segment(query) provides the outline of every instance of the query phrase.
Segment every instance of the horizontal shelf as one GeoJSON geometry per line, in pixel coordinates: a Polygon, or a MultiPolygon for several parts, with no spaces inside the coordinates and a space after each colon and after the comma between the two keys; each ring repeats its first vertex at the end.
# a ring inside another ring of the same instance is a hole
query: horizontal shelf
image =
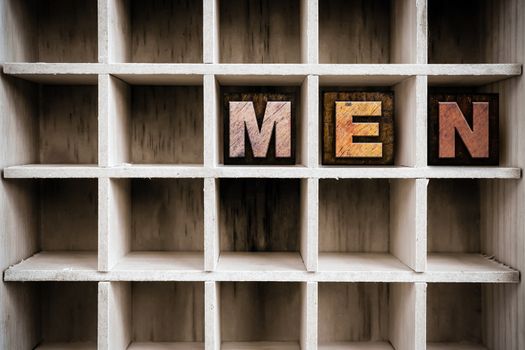
{"type": "Polygon", "coordinates": [[[427,346],[427,350],[487,350],[487,348],[481,345],[476,344],[454,343],[428,343],[427,346]]]}
{"type": "Polygon", "coordinates": [[[44,343],[36,347],[35,350],[96,350],[98,346],[94,343],[90,342],[72,342],[70,343],[44,343]]]}
{"type": "Polygon", "coordinates": [[[431,275],[438,280],[442,282],[457,282],[461,281],[462,276],[467,275],[472,279],[472,282],[519,282],[519,272],[512,269],[498,262],[483,255],[479,254],[451,253],[432,253],[428,255],[427,264],[427,273],[431,275]]]}
{"type": "Polygon", "coordinates": [[[200,342],[133,342],[128,346],[127,350],[204,350],[204,343],[200,342]]]}
{"type": "Polygon", "coordinates": [[[318,350],[395,350],[389,342],[332,342],[330,343],[323,343],[318,345],[318,350]]]}
{"type": "Polygon", "coordinates": [[[224,342],[221,346],[221,350],[300,350],[299,344],[295,342],[286,342],[281,342],[224,342]]]}
{"type": "Polygon", "coordinates": [[[201,84],[203,75],[214,74],[222,84],[243,84],[252,82],[256,78],[255,83],[299,83],[308,75],[319,75],[321,85],[343,84],[348,85],[393,85],[411,76],[428,75],[430,84],[441,85],[446,84],[481,85],[495,82],[522,74],[522,64],[325,64],[151,64],[129,63],[108,64],[90,63],[5,63],[3,67],[4,73],[39,83],[75,83],[96,84],[98,74],[112,74],[131,84],[201,84]]]}
{"type": "Polygon", "coordinates": [[[331,178],[406,178],[410,179],[421,178],[474,178],[505,179],[520,179],[522,169],[513,167],[481,167],[459,166],[402,167],[398,166],[384,167],[368,166],[329,167],[309,168],[302,166],[266,166],[262,167],[244,166],[222,166],[211,168],[195,165],[125,165],[109,167],[99,167],[95,165],[48,165],[32,164],[7,167],[4,171],[4,178],[102,178],[106,177],[115,178],[204,178],[208,177],[225,178],[331,178]]]}
{"type": "Polygon", "coordinates": [[[108,272],[97,272],[97,258],[95,253],[73,252],[41,252],[11,267],[4,272],[4,281],[170,281],[262,281],[373,282],[431,282],[515,283],[519,282],[519,272],[512,269],[479,254],[429,254],[427,272],[417,273],[411,270],[390,254],[343,254],[321,253],[319,259],[319,271],[312,273],[306,271],[298,253],[222,253],[216,271],[206,272],[196,268],[203,262],[200,253],[131,253],[108,272]]]}

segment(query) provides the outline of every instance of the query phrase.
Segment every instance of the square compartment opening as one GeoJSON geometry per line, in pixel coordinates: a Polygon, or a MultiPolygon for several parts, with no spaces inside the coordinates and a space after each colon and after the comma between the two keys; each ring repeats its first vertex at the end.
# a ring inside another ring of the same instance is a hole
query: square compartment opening
{"type": "Polygon", "coordinates": [[[178,270],[203,270],[204,226],[203,179],[179,179],[146,179],[112,180],[111,185],[117,212],[114,220],[119,223],[115,230],[110,232],[110,240],[114,245],[113,249],[122,252],[122,257],[117,269],[134,269],[140,264],[144,267],[178,270]]]}
{"type": "Polygon", "coordinates": [[[114,3],[115,24],[112,23],[115,34],[114,42],[109,44],[115,46],[110,48],[110,61],[140,63],[203,63],[203,2],[189,0],[119,0],[114,3]]]}
{"type": "Polygon", "coordinates": [[[68,0],[8,0],[6,6],[6,18],[10,19],[6,24],[10,26],[9,30],[17,42],[17,61],[30,62],[73,63],[81,62],[96,63],[98,59],[97,8],[97,0],[72,1],[68,0]]]}
{"type": "Polygon", "coordinates": [[[130,287],[131,291],[131,343],[127,349],[132,350],[150,349],[156,346],[163,349],[204,349],[204,284],[200,282],[132,282],[130,287]]]}
{"type": "MultiPolygon", "coordinates": [[[[391,197],[397,193],[404,193],[405,189],[415,187],[415,182],[410,180],[368,179],[321,179],[319,183],[319,270],[348,270],[361,269],[366,266],[366,269],[380,268],[408,270],[407,266],[400,261],[392,249],[395,240],[400,241],[400,237],[393,237],[394,227],[399,226],[395,223],[407,216],[404,206],[392,203],[391,197]]],[[[407,193],[404,201],[412,201],[407,193]]]]}
{"type": "Polygon", "coordinates": [[[245,349],[279,349],[300,350],[299,346],[301,318],[301,283],[263,282],[220,282],[220,319],[222,350],[245,349]]]}
{"type": "Polygon", "coordinates": [[[46,254],[60,255],[70,253],[74,253],[81,257],[80,252],[89,252],[96,261],[98,238],[98,194],[97,181],[92,179],[45,179],[16,185],[35,194],[31,203],[18,203],[26,210],[30,210],[33,219],[28,222],[34,229],[36,242],[38,242],[38,250],[46,254]]]}
{"type": "Polygon", "coordinates": [[[396,305],[391,305],[396,301],[394,297],[402,296],[393,288],[403,288],[398,284],[376,283],[319,283],[318,322],[318,341],[320,350],[339,349],[369,349],[394,350],[394,346],[390,343],[389,322],[398,321],[394,317],[396,305]]]}
{"type": "Polygon", "coordinates": [[[428,5],[428,63],[434,64],[459,63],[505,63],[509,48],[517,37],[507,32],[507,27],[502,25],[513,11],[511,1],[469,0],[429,0],[428,5]]]}
{"type": "Polygon", "coordinates": [[[279,264],[304,270],[300,252],[301,232],[301,179],[262,179],[241,178],[237,179],[219,179],[219,211],[220,257],[219,263],[250,269],[251,264],[259,268],[266,263],[271,262],[274,266],[279,264]]]}
{"type": "Polygon", "coordinates": [[[37,287],[38,291],[38,309],[39,316],[36,321],[39,326],[39,334],[40,342],[35,348],[39,350],[70,349],[96,350],[97,346],[97,283],[91,282],[40,282],[37,287]]]}
{"type": "Polygon", "coordinates": [[[355,64],[366,63],[391,63],[391,12],[394,5],[390,0],[319,0],[319,62],[328,64],[337,63],[355,64]]]}
{"type": "Polygon", "coordinates": [[[150,163],[155,164],[203,164],[203,91],[202,86],[143,86],[131,85],[131,103],[129,112],[130,162],[138,164],[150,163]]]}
{"type": "Polygon", "coordinates": [[[301,23],[300,14],[301,8],[300,0],[219,0],[219,30],[220,36],[219,49],[220,63],[301,63],[301,36],[300,29],[301,23]]]}
{"type": "Polygon", "coordinates": [[[465,348],[476,350],[486,350],[482,333],[486,316],[484,306],[484,287],[476,283],[454,283],[450,284],[438,283],[429,283],[427,289],[427,324],[426,328],[427,340],[427,349],[431,350],[465,348]]]}

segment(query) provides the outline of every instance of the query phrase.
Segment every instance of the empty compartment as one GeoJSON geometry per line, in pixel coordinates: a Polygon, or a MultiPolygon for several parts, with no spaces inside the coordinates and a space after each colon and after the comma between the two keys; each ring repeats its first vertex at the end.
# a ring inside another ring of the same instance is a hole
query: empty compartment
{"type": "Polygon", "coordinates": [[[427,288],[427,323],[426,327],[427,341],[427,349],[431,350],[466,349],[479,350],[488,349],[483,345],[485,337],[481,336],[484,328],[484,323],[488,315],[484,307],[484,288],[479,284],[456,283],[452,284],[430,283],[427,288]]]}
{"type": "Polygon", "coordinates": [[[220,287],[220,337],[222,344],[221,349],[225,350],[242,349],[273,349],[300,350],[299,342],[301,331],[301,283],[263,282],[221,282],[220,287]]]}
{"type": "Polygon", "coordinates": [[[159,269],[190,270],[202,270],[203,260],[204,237],[203,220],[203,179],[131,179],[129,180],[110,180],[111,204],[115,211],[116,224],[110,226],[110,254],[117,252],[115,256],[120,263],[116,269],[132,269],[149,266],[159,269]]]}
{"type": "Polygon", "coordinates": [[[30,62],[97,62],[98,53],[97,22],[97,0],[72,1],[68,0],[6,0],[5,17],[10,19],[5,24],[9,32],[16,40],[17,52],[15,56],[17,61],[30,62]]]}
{"type": "Polygon", "coordinates": [[[41,282],[36,286],[37,308],[29,308],[38,312],[34,315],[39,342],[35,348],[39,350],[49,350],[72,349],[93,350],[97,349],[97,282],[41,282]]]}
{"type": "Polygon", "coordinates": [[[115,77],[110,77],[109,82],[110,95],[114,97],[110,102],[114,107],[110,109],[110,120],[114,120],[118,132],[110,136],[114,142],[110,150],[109,161],[114,163],[159,164],[203,164],[203,92],[202,85],[131,85],[115,77]]]}
{"type": "Polygon", "coordinates": [[[50,85],[30,83],[14,79],[7,79],[13,90],[13,98],[17,98],[17,107],[14,112],[20,121],[19,128],[19,136],[23,139],[25,148],[32,151],[30,159],[25,159],[25,163],[58,164],[96,164],[98,160],[98,118],[97,85],[50,85]]]}
{"type": "MultiPolygon", "coordinates": [[[[509,48],[518,45],[516,33],[510,31],[510,27],[502,25],[517,11],[517,2],[510,1],[474,0],[428,0],[428,63],[507,63],[511,56],[509,48]]],[[[516,61],[511,59],[508,63],[516,61]]]]}
{"type": "Polygon", "coordinates": [[[319,63],[345,63],[349,64],[364,63],[390,63],[391,14],[392,2],[388,0],[319,0],[319,63]]]}
{"type": "Polygon", "coordinates": [[[24,225],[20,228],[21,232],[9,232],[10,235],[24,237],[31,243],[33,248],[32,253],[38,253],[27,261],[35,259],[41,262],[36,265],[49,267],[55,265],[65,264],[74,269],[80,266],[86,269],[96,269],[98,236],[97,181],[92,179],[46,179],[42,180],[26,180],[10,182],[7,187],[10,194],[17,193],[19,199],[13,202],[13,210],[25,219],[24,225]]]}
{"type": "Polygon", "coordinates": [[[320,350],[337,349],[374,349],[383,350],[404,349],[406,345],[414,343],[413,335],[405,328],[399,333],[399,324],[403,324],[407,327],[411,327],[414,321],[408,311],[414,309],[415,301],[415,285],[407,283],[319,283],[318,320],[318,341],[320,350]]]}
{"type": "Polygon", "coordinates": [[[302,191],[301,180],[297,179],[221,179],[219,183],[219,219],[220,251],[219,268],[262,269],[266,263],[266,269],[278,266],[285,266],[291,269],[305,269],[300,255],[301,239],[301,201],[302,191]]]}
{"type": "Polygon", "coordinates": [[[221,63],[301,63],[300,0],[219,0],[219,31],[220,35],[219,54],[221,63]]]}
{"type": "Polygon", "coordinates": [[[130,132],[131,152],[130,163],[165,163],[188,164],[203,164],[203,95],[201,86],[131,86],[130,132]]]}
{"type": "Polygon", "coordinates": [[[339,180],[321,179],[319,185],[319,270],[370,270],[383,269],[406,270],[404,263],[409,264],[415,256],[406,256],[400,246],[415,244],[417,231],[413,204],[416,200],[416,184],[415,180],[361,179],[345,179],[339,180]]]}
{"type": "Polygon", "coordinates": [[[203,37],[202,33],[203,23],[203,6],[202,1],[184,0],[118,0],[110,5],[110,16],[113,20],[110,24],[109,62],[158,63],[202,63],[202,57],[203,37]]]}

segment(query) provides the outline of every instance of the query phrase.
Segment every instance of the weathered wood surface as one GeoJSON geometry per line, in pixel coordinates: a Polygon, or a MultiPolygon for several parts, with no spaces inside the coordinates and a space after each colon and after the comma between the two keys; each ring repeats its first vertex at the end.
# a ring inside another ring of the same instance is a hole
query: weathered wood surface
{"type": "Polygon", "coordinates": [[[433,93],[429,95],[428,110],[428,165],[499,165],[499,99],[497,94],[457,94],[433,93]]]}
{"type": "Polygon", "coordinates": [[[243,88],[237,88],[238,92],[232,92],[228,87],[223,95],[223,149],[224,164],[233,165],[259,165],[268,164],[285,165],[296,164],[296,134],[298,119],[297,112],[298,108],[297,103],[298,99],[294,88],[243,88]]]}
{"type": "Polygon", "coordinates": [[[389,92],[324,92],[323,97],[323,141],[322,163],[326,165],[357,165],[361,164],[376,165],[394,164],[394,102],[393,93],[389,92]]]}

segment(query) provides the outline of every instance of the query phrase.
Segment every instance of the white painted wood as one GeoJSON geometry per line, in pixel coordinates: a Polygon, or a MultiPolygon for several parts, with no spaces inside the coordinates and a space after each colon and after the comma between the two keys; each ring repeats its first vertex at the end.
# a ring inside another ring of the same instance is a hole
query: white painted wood
{"type": "Polygon", "coordinates": [[[121,80],[113,76],[109,76],[108,107],[108,115],[99,116],[99,119],[106,117],[108,118],[107,123],[108,128],[104,132],[108,134],[108,143],[109,149],[105,150],[107,153],[107,160],[101,163],[102,166],[115,165],[122,163],[128,160],[132,151],[132,141],[130,141],[130,130],[133,125],[129,119],[130,111],[136,106],[132,106],[130,97],[131,93],[128,85],[121,80]]]}
{"type": "Polygon", "coordinates": [[[419,61],[418,52],[418,40],[417,40],[419,13],[418,5],[418,0],[403,0],[399,1],[394,1],[391,5],[392,9],[391,17],[390,47],[390,61],[393,63],[427,63],[419,61]]]}
{"type": "Polygon", "coordinates": [[[417,287],[415,284],[401,283],[394,283],[389,285],[389,305],[388,334],[389,339],[392,344],[394,349],[400,349],[415,350],[424,348],[426,342],[418,342],[416,332],[418,327],[417,310],[417,287]]]}
{"type": "Polygon", "coordinates": [[[221,128],[219,118],[220,99],[219,96],[219,87],[214,75],[205,75],[203,83],[203,105],[203,111],[204,125],[203,123],[204,153],[203,158],[205,167],[212,167],[217,166],[221,158],[220,146],[222,143],[221,128]]]}
{"type": "Polygon", "coordinates": [[[442,179],[520,179],[522,169],[514,167],[479,167],[473,166],[457,167],[435,166],[417,168],[407,167],[365,167],[361,166],[345,167],[322,167],[313,169],[300,166],[288,166],[284,167],[276,166],[255,167],[249,166],[242,167],[228,166],[219,166],[215,168],[204,167],[195,165],[166,165],[162,164],[152,165],[139,165],[127,164],[104,168],[88,165],[31,164],[10,166],[4,169],[4,177],[13,179],[34,178],[102,178],[106,177],[117,178],[202,178],[206,177],[227,178],[251,178],[255,177],[268,178],[303,178],[342,179],[346,178],[361,179],[394,179],[398,178],[411,179],[421,178],[442,179]]]}
{"type": "Polygon", "coordinates": [[[299,82],[307,75],[319,75],[321,83],[331,84],[338,79],[350,80],[355,86],[362,86],[362,81],[369,81],[382,85],[392,85],[414,75],[428,75],[430,84],[460,85],[464,86],[481,85],[496,82],[520,75],[522,70],[522,64],[518,63],[484,64],[336,64],[266,64],[262,65],[244,64],[127,64],[45,63],[5,63],[2,68],[5,74],[12,75],[25,79],[39,82],[44,81],[60,82],[74,80],[87,82],[92,81],[95,74],[110,74],[122,77],[130,76],[145,77],[152,79],[172,79],[175,83],[183,78],[196,80],[198,76],[209,74],[220,75],[226,77],[272,76],[275,81],[290,81],[294,79],[299,82]]]}
{"type": "Polygon", "coordinates": [[[126,350],[131,340],[130,328],[131,324],[131,291],[129,282],[98,282],[98,349],[102,350],[117,349],[126,350]]]}
{"type": "Polygon", "coordinates": [[[206,323],[205,332],[205,350],[220,350],[222,341],[221,336],[221,318],[220,314],[221,310],[220,299],[221,299],[219,282],[207,281],[205,283],[205,325],[206,323]]]}
{"type": "Polygon", "coordinates": [[[203,63],[219,63],[219,44],[220,40],[219,35],[219,21],[218,0],[203,0],[203,63]]]}
{"type": "Polygon", "coordinates": [[[300,134],[298,139],[301,140],[299,152],[300,156],[300,160],[298,163],[305,165],[310,168],[318,167],[320,163],[319,156],[321,149],[321,136],[319,126],[319,76],[308,75],[302,84],[301,91],[301,111],[302,119],[300,122],[300,134]]]}
{"type": "Polygon", "coordinates": [[[319,21],[318,17],[319,5],[319,0],[300,0],[300,19],[301,47],[302,63],[316,64],[319,60],[319,21]]]}
{"type": "MultiPolygon", "coordinates": [[[[428,90],[428,81],[427,76],[415,76],[415,114],[416,118],[415,127],[415,138],[416,142],[415,147],[415,165],[419,167],[427,166],[427,132],[428,128],[427,123],[428,117],[427,112],[428,90]]],[[[425,1],[427,0],[420,0],[425,1]]]]}
{"type": "Polygon", "coordinates": [[[424,165],[419,164],[416,153],[421,146],[418,142],[420,139],[418,136],[418,121],[421,117],[418,113],[417,85],[416,81],[417,77],[413,77],[405,80],[394,86],[395,106],[394,128],[395,142],[395,156],[394,161],[396,165],[409,166],[424,165]]]}
{"type": "Polygon", "coordinates": [[[425,271],[425,250],[423,250],[425,233],[424,228],[426,227],[425,210],[426,180],[403,180],[392,181],[390,187],[390,251],[405,264],[418,272],[425,271]]]}
{"type": "Polygon", "coordinates": [[[219,212],[218,211],[219,199],[220,195],[219,190],[220,190],[218,180],[208,178],[204,180],[204,260],[205,258],[204,265],[206,271],[214,271],[217,267],[219,259],[220,249],[219,212]]]}
{"type": "Polygon", "coordinates": [[[300,343],[301,350],[313,350],[317,349],[317,336],[318,328],[317,330],[318,318],[318,284],[315,282],[307,282],[301,284],[301,316],[300,343]]]}
{"type": "Polygon", "coordinates": [[[301,179],[301,206],[300,211],[301,229],[300,246],[301,256],[308,271],[316,271],[318,264],[318,228],[319,222],[318,218],[319,206],[319,183],[317,179],[310,179],[301,179]]]}
{"type": "Polygon", "coordinates": [[[302,264],[300,257],[281,253],[258,253],[273,255],[260,258],[255,253],[222,253],[220,269],[213,272],[206,272],[198,268],[197,263],[200,256],[194,253],[133,253],[126,256],[109,272],[98,272],[96,254],[91,252],[41,252],[7,269],[4,277],[5,281],[139,281],[143,280],[160,281],[243,281],[286,281],[309,282],[335,281],[358,282],[442,282],[515,283],[519,282],[519,272],[480,255],[429,255],[429,268],[423,273],[416,273],[391,255],[381,254],[349,254],[321,253],[319,269],[316,273],[307,272],[302,264]],[[278,259],[274,264],[267,268],[263,265],[273,261],[272,257],[278,259]]]}
{"type": "Polygon", "coordinates": [[[105,0],[107,3],[107,29],[107,41],[108,45],[107,52],[107,61],[103,61],[104,63],[121,62],[130,62],[130,49],[131,45],[130,30],[132,24],[129,16],[130,6],[130,2],[125,0],[105,0]]]}
{"type": "Polygon", "coordinates": [[[284,342],[286,341],[278,342],[263,341],[259,342],[223,342],[221,349],[224,350],[300,350],[299,344],[295,342],[284,342]]]}

